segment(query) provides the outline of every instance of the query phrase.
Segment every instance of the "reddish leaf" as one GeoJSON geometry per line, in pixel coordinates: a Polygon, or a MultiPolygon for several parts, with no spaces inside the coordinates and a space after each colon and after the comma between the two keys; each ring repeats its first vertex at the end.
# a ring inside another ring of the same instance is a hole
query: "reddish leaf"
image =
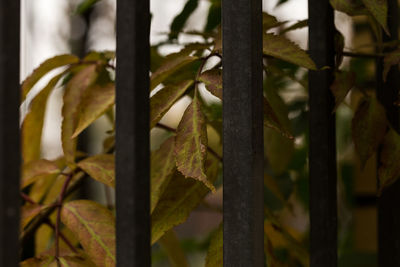
{"type": "Polygon", "coordinates": [[[186,177],[190,177],[202,182],[212,190],[215,190],[214,186],[207,179],[204,169],[204,165],[207,154],[207,145],[208,145],[206,125],[204,116],[201,110],[201,105],[196,92],[192,103],[187,107],[179,124],[177,130],[175,149],[177,169],[186,177]]]}
{"type": "Polygon", "coordinates": [[[355,149],[359,156],[363,167],[364,166],[369,157],[374,153],[375,153],[385,134],[387,126],[387,122],[384,108],[378,101],[376,98],[364,98],[359,105],[355,114],[353,118],[352,125],[352,135],[355,149]]]}
{"type": "Polygon", "coordinates": [[[110,154],[101,154],[103,155],[98,155],[87,158],[81,161],[77,164],[80,168],[90,175],[91,177],[100,182],[111,187],[115,187],[115,172],[114,155],[110,154]]]}
{"type": "Polygon", "coordinates": [[[186,91],[194,82],[192,81],[184,81],[176,85],[166,86],[155,94],[155,95],[151,97],[150,102],[150,129],[154,127],[171,107],[186,91]]]}
{"type": "Polygon", "coordinates": [[[95,202],[87,200],[77,200],[75,201],[69,202],[62,207],[61,217],[62,221],[75,235],[90,258],[98,267],[115,266],[115,218],[109,210],[95,202]]]}

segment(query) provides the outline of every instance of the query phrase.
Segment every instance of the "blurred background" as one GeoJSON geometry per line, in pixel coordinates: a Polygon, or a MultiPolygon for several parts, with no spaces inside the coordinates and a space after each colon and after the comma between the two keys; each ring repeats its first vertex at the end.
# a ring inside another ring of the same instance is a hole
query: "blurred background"
{"type": "MultiPolygon", "coordinates": [[[[267,169],[266,174],[265,204],[291,238],[286,237],[266,223],[265,229],[274,248],[278,251],[277,255],[284,260],[291,257],[291,250],[298,250],[297,244],[301,244],[306,252],[309,222],[308,217],[307,128],[307,88],[298,81],[306,81],[306,71],[300,68],[278,63],[281,68],[295,77],[297,81],[272,76],[266,78],[266,87],[274,88],[284,102],[288,117],[296,137],[294,142],[289,142],[277,134],[267,130],[265,136],[267,169]]],[[[22,10],[21,81],[44,60],[59,54],[71,53],[81,56],[92,50],[115,50],[115,22],[116,0],[101,0],[87,10],[79,6],[83,0],[22,0],[22,10]]],[[[377,239],[376,232],[376,173],[375,159],[370,159],[366,167],[362,171],[351,140],[351,120],[361,94],[358,90],[353,90],[344,103],[337,109],[337,119],[339,215],[340,220],[339,239],[340,266],[377,266],[376,261],[377,239]]],[[[221,222],[222,194],[221,190],[208,197],[206,203],[195,210],[186,223],[175,228],[190,262],[191,266],[202,266],[211,233],[221,222]]],[[[373,52],[372,47],[367,45],[374,42],[366,20],[362,17],[351,18],[341,13],[336,13],[336,26],[345,37],[345,49],[351,51],[373,52]]],[[[53,159],[62,154],[60,139],[61,107],[62,88],[58,88],[51,96],[45,124],[43,139],[44,158],[53,159]]],[[[155,45],[168,39],[170,25],[174,17],[181,12],[186,0],[151,0],[152,23],[151,28],[151,44],[155,45]]],[[[290,24],[307,18],[307,0],[262,0],[265,11],[290,24]]],[[[346,58],[342,67],[357,73],[357,86],[365,90],[373,91],[374,69],[373,59],[350,59],[346,58]]],[[[93,154],[100,152],[105,133],[111,127],[101,117],[98,122],[88,130],[82,143],[86,151],[93,154]]],[[[183,29],[202,31],[207,23],[207,15],[211,4],[215,0],[201,0],[183,29]]],[[[176,127],[184,110],[191,100],[183,98],[163,117],[163,123],[176,127]]],[[[303,49],[307,49],[307,27],[287,33],[288,37],[300,45],[303,49]]],[[[94,183],[88,183],[84,193],[101,202],[105,202],[104,190],[94,183]]],[[[153,249],[153,266],[169,266],[162,250],[156,246],[153,249]]],[[[157,148],[167,135],[163,130],[155,129],[152,132],[152,149],[157,148]]],[[[179,50],[183,46],[176,44],[169,44],[158,47],[158,52],[163,55],[179,50]]],[[[179,36],[178,43],[196,41],[198,37],[183,34],[179,36]]],[[[214,139],[209,141],[217,151],[221,151],[219,136],[214,134],[214,139]]],[[[37,93],[51,76],[51,74],[32,90],[31,96],[37,93]]],[[[22,118],[27,110],[27,104],[21,106],[22,118]]],[[[209,100],[220,108],[220,103],[210,96],[209,100]]],[[[287,266],[302,266],[293,265],[289,262],[287,266]]]]}

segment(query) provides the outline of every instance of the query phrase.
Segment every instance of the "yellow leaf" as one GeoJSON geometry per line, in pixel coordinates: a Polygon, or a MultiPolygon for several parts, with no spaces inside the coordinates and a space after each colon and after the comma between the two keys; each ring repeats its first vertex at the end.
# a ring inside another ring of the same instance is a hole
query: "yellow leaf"
{"type": "Polygon", "coordinates": [[[37,180],[41,178],[45,178],[52,175],[60,173],[60,169],[59,169],[57,164],[51,161],[43,159],[32,161],[31,161],[23,165],[22,172],[22,177],[21,188],[23,188],[31,184],[37,180]]]}
{"type": "Polygon", "coordinates": [[[109,210],[95,202],[87,200],[76,200],[65,204],[62,209],[61,216],[62,222],[74,233],[89,257],[98,267],[104,267],[115,266],[116,259],[115,256],[115,218],[109,210]]]}
{"type": "Polygon", "coordinates": [[[76,137],[85,129],[98,118],[102,115],[114,104],[115,100],[115,87],[114,83],[109,83],[105,85],[95,85],[88,88],[80,104],[79,122],[72,136],[72,139],[76,137]]]}
{"type": "Polygon", "coordinates": [[[80,71],[75,75],[71,79],[66,86],[64,95],[63,100],[64,104],[62,110],[62,116],[63,116],[61,136],[62,136],[62,145],[64,153],[64,156],[68,165],[72,168],[74,166],[77,140],[71,138],[76,127],[78,122],[79,106],[83,95],[85,91],[95,80],[97,76],[96,65],[89,65],[80,71]]]}
{"type": "Polygon", "coordinates": [[[31,75],[26,78],[22,85],[22,90],[21,97],[22,101],[25,100],[26,96],[35,84],[45,75],[52,70],[63,66],[72,64],[77,63],[79,62],[79,58],[73,55],[58,55],[43,62],[39,67],[35,69],[31,75]]]}
{"type": "Polygon", "coordinates": [[[24,163],[28,163],[30,161],[35,160],[40,158],[40,152],[42,132],[43,125],[46,108],[48,97],[53,89],[56,85],[60,79],[65,73],[65,71],[51,79],[49,83],[46,86],[32,101],[30,105],[30,110],[24,119],[22,126],[22,154],[24,163]]]}
{"type": "Polygon", "coordinates": [[[161,247],[166,253],[169,259],[169,261],[172,267],[187,267],[189,266],[184,253],[182,249],[178,239],[174,231],[170,229],[159,241],[159,243],[161,247]]]}
{"type": "Polygon", "coordinates": [[[87,173],[93,178],[98,181],[104,184],[114,188],[115,186],[115,173],[114,154],[101,154],[103,155],[98,155],[87,158],[81,161],[77,164],[81,169],[87,173]]]}

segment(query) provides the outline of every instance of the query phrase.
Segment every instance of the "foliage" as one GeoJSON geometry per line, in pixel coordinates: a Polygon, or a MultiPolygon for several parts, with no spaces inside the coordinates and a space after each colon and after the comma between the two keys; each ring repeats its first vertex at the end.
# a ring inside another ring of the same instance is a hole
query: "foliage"
{"type": "MultiPolygon", "coordinates": [[[[37,231],[35,257],[23,260],[22,266],[115,266],[115,218],[113,205],[107,207],[90,200],[77,200],[71,197],[85,179],[91,179],[111,188],[115,186],[114,153],[115,55],[113,51],[93,52],[80,59],[72,55],[62,55],[46,60],[21,84],[23,102],[32,89],[49,71],[59,71],[30,102],[30,110],[22,122],[23,173],[21,179],[21,193],[23,197],[21,236],[22,241],[37,231]],[[58,85],[64,89],[61,128],[63,157],[51,160],[41,158],[41,143],[43,123],[49,96],[58,85]],[[104,141],[104,151],[97,155],[89,156],[77,150],[77,143],[83,131],[103,115],[110,119],[108,136],[104,141]],[[43,235],[38,232],[44,224],[54,229],[54,234],[43,235]]],[[[151,195],[152,245],[159,244],[167,254],[172,266],[188,266],[180,241],[173,231],[174,227],[185,222],[192,211],[205,201],[205,197],[221,189],[220,177],[221,167],[220,144],[216,145],[208,140],[221,139],[222,61],[220,22],[221,1],[212,0],[204,32],[185,32],[185,24],[197,7],[199,1],[189,0],[173,21],[166,41],[151,47],[150,127],[166,130],[170,137],[151,153],[151,195]],[[161,122],[165,114],[182,98],[191,99],[176,129],[161,122]],[[203,42],[182,43],[180,52],[163,55],[159,53],[161,47],[177,42],[179,36],[185,34],[198,35],[203,42]],[[202,85],[214,97],[212,103],[206,95],[202,85]]],[[[288,38],[285,33],[308,26],[306,20],[294,23],[280,22],[272,15],[265,13],[263,17],[264,87],[265,154],[268,162],[265,172],[265,200],[267,208],[265,218],[265,250],[270,266],[308,266],[307,237],[279,221],[277,214],[291,209],[291,197],[300,200],[307,209],[307,195],[304,190],[308,175],[306,158],[307,154],[307,72],[305,68],[317,71],[316,66],[306,52],[288,38]],[[296,87],[297,97],[289,101],[283,97],[291,85],[296,87]]],[[[347,95],[364,93],[356,107],[352,124],[352,136],[356,151],[364,166],[374,153],[381,153],[380,175],[382,191],[399,177],[400,137],[390,126],[386,118],[385,110],[373,94],[362,89],[356,71],[341,68],[342,57],[335,68],[335,80],[331,87],[336,103],[333,113],[345,102],[347,95]]],[[[350,15],[366,15],[386,32],[387,1],[373,0],[354,1],[330,0],[334,8],[350,15]]],[[[206,266],[222,266],[222,225],[212,235],[206,247],[208,251],[206,266]]],[[[385,56],[385,77],[391,66],[399,63],[398,50],[385,56]]],[[[88,0],[80,5],[78,12],[84,12],[97,2],[88,0]]],[[[342,55],[344,46],[342,41],[337,46],[337,54],[342,55]]],[[[280,0],[279,5],[288,1],[280,0]]]]}

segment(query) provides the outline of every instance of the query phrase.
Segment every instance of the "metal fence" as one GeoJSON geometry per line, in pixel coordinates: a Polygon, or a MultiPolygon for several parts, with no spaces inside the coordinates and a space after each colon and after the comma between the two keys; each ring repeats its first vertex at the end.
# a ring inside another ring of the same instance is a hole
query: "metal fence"
{"type": "MultiPolygon", "coordinates": [[[[224,266],[264,266],[263,239],[263,166],[262,65],[262,0],[223,0],[223,62],[224,88],[223,127],[224,157],[223,161],[224,189],[224,266]]],[[[117,73],[116,77],[117,95],[116,181],[117,225],[117,266],[151,266],[149,200],[149,129],[148,120],[149,108],[148,89],[150,15],[148,0],[117,0],[117,73]]],[[[17,266],[19,261],[18,227],[20,202],[19,197],[20,156],[19,149],[19,75],[20,9],[18,0],[0,0],[0,219],[0,266],[8,267],[17,266]]],[[[309,76],[310,114],[310,216],[311,226],[310,241],[311,267],[337,266],[337,223],[335,117],[332,113],[334,101],[329,89],[332,79],[332,68],[321,71],[311,71],[309,76]]],[[[379,240],[379,267],[400,266],[400,213],[397,208],[400,198],[400,181],[393,186],[378,200],[379,240]]],[[[334,16],[328,0],[309,0],[309,51],[318,67],[334,65],[334,16]]],[[[386,107],[392,125],[399,130],[398,109],[393,109],[392,100],[397,93],[399,72],[393,68],[386,83],[381,80],[382,59],[378,59],[378,97],[386,107]]],[[[385,36],[386,40],[398,40],[397,0],[389,0],[389,24],[391,36],[385,36]]]]}

